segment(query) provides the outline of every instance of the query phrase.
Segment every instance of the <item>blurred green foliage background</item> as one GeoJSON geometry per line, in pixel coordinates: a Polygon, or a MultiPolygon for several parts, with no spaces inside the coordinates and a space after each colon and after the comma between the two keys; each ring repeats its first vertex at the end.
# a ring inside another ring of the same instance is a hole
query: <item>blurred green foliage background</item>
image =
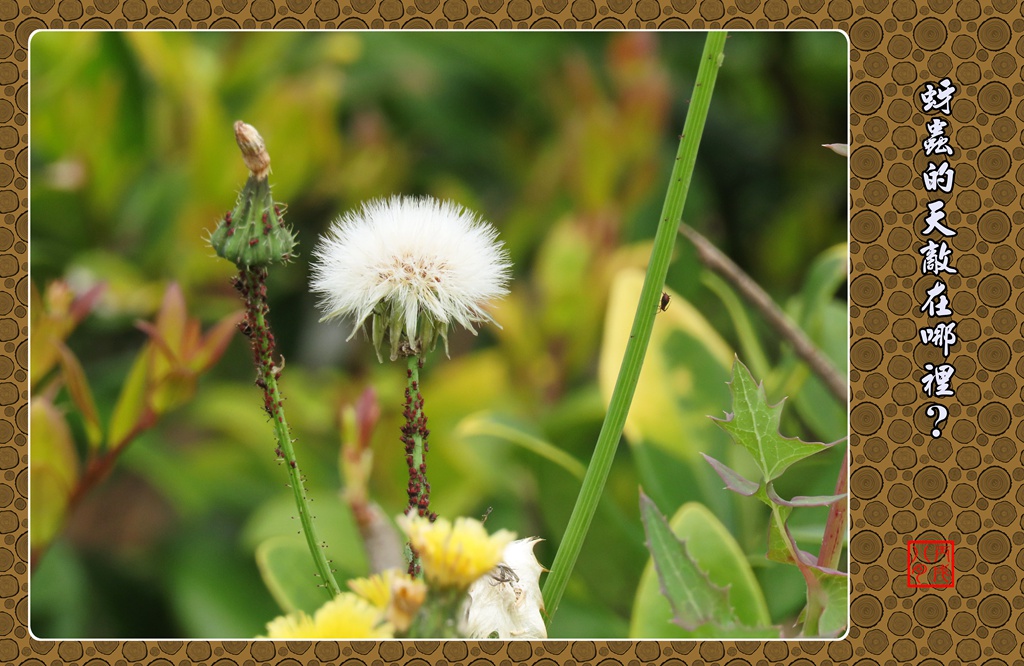
{"type": "MultiPolygon", "coordinates": [[[[491,310],[502,328],[453,335],[450,361],[437,351],[427,362],[423,383],[432,435],[431,474],[433,507],[444,516],[490,514],[487,525],[545,537],[537,556],[549,565],[580,485],[573,469],[523,441],[546,441],[585,467],[604,415],[598,373],[615,375],[618,358],[601,359],[608,326],[628,329],[635,305],[609,306],[609,294],[622,269],[645,266],[703,43],[701,33],[165,33],[43,32],[31,42],[31,281],[38,292],[60,279],[78,294],[101,282],[106,288],[67,340],[90,384],[101,420],[106,423],[145,336],[132,322],[153,319],[169,283],[181,285],[190,315],[210,325],[241,307],[228,281],[235,267],[215,257],[204,240],[247,177],[231,132],[233,120],[243,119],[261,131],[272,159],[271,183],[299,237],[298,261],[270,272],[271,322],[287,366],[281,383],[297,449],[340,580],[365,573],[366,562],[339,494],[339,411],[372,385],[381,402],[370,491],[390,516],[404,508],[405,470],[399,436],[404,368],[378,362],[362,335],[347,343],[348,325],[320,324],[307,286],[310,249],[334,217],[369,197],[401,193],[453,198],[496,224],[516,266],[512,293],[491,310]]],[[[198,381],[193,397],[129,445],[111,476],[81,500],[52,544],[39,544],[30,590],[32,632],[41,637],[243,637],[257,635],[280,610],[261,580],[254,553],[263,540],[298,529],[284,470],[277,463],[245,339],[236,334],[220,361],[198,381]]],[[[798,319],[844,374],[846,366],[846,161],[820,145],[847,142],[847,43],[839,32],[730,34],[684,219],[711,239],[798,319]],[[828,278],[810,276],[822,255],[833,258],[828,278]]],[[[560,637],[628,636],[638,582],[648,560],[636,498],[641,484],[669,517],[684,501],[701,500],[735,536],[763,586],[774,623],[792,621],[802,604],[799,575],[765,561],[764,507],[746,506],[712,479],[698,454],[727,446],[707,417],[728,410],[728,366],[708,360],[738,352],[775,401],[789,395],[782,433],[830,443],[846,435],[846,406],[832,401],[752,311],[727,309],[682,238],[667,283],[677,296],[665,317],[663,365],[672,388],[642,387],[636,396],[685,432],[634,423],[616,459],[602,504],[550,634],[560,637]],[[736,332],[744,315],[757,335],[761,364],[736,332]],[[699,339],[691,349],[672,353],[675,328],[699,339]],[[695,334],[687,322],[709,323],[695,334]]],[[[831,494],[843,446],[793,472],[787,494],[831,494]]],[[[54,395],[81,455],[87,428],[64,390],[54,395]]],[[[816,551],[825,511],[792,520],[805,549],[816,551]]]]}

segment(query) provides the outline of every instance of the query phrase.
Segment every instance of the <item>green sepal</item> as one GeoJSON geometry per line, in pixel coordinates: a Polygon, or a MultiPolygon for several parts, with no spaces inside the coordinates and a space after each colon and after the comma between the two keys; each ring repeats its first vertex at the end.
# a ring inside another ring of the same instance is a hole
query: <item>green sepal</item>
{"type": "Polygon", "coordinates": [[[250,175],[232,211],[222,219],[210,237],[210,243],[218,255],[233,262],[240,267],[251,267],[264,266],[274,263],[286,263],[293,258],[296,242],[294,232],[283,223],[283,208],[275,205],[270,190],[268,179],[259,179],[250,175]]]}

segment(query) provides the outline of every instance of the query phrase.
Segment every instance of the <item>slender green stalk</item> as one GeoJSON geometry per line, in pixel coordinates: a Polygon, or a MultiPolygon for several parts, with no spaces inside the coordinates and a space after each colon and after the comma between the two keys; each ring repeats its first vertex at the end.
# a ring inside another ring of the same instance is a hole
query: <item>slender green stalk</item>
{"type": "Polygon", "coordinates": [[[266,283],[268,266],[276,262],[284,264],[290,261],[295,244],[294,234],[282,219],[284,208],[274,203],[268,179],[270,158],[262,138],[255,128],[241,121],[234,123],[235,138],[250,174],[232,210],[227,213],[210,236],[209,241],[217,254],[235,264],[240,271],[232,282],[245,302],[246,316],[238,327],[250,340],[254,363],[258,374],[256,383],[263,391],[264,409],[273,424],[277,442],[276,455],[285,461],[304,536],[323,584],[333,596],[341,593],[324,552],[325,547],[316,532],[285,416],[278,380],[285,361],[278,366],[275,361],[275,342],[267,317],[269,313],[266,283]]]}
{"type": "MultiPolygon", "coordinates": [[[[409,356],[407,360],[407,387],[414,399],[419,396],[419,376],[420,358],[417,356],[409,356]]],[[[418,471],[424,462],[424,447],[423,436],[420,430],[416,429],[412,434],[413,441],[412,462],[412,467],[418,471]]],[[[422,414],[422,403],[414,402],[413,420],[418,419],[422,414]]]]}
{"type": "Polygon", "coordinates": [[[659,222],[652,251],[629,339],[604,422],[578,497],[543,590],[544,601],[549,620],[556,612],[595,512],[609,472],[636,386],[654,323],[694,166],[726,40],[726,32],[711,32],[707,36],[689,109],[659,222]]]}
{"type": "MultiPolygon", "coordinates": [[[[427,421],[423,408],[424,404],[419,382],[419,373],[423,363],[423,357],[411,354],[407,359],[407,381],[404,412],[405,423],[402,427],[402,441],[404,445],[409,479],[407,490],[408,500],[407,511],[416,513],[432,520],[437,516],[430,511],[430,486],[427,475],[426,454],[430,450],[427,442],[429,431],[426,427],[427,421]]],[[[409,562],[408,573],[413,576],[420,575],[419,557],[409,543],[407,550],[409,562]]]]}
{"type": "Polygon", "coordinates": [[[254,359],[259,375],[257,383],[264,391],[264,408],[273,423],[278,456],[284,459],[304,536],[320,577],[333,597],[341,592],[326,557],[324,545],[317,533],[308,504],[308,498],[297,462],[278,384],[281,368],[273,363],[274,343],[266,316],[269,310],[266,300],[266,268],[242,268],[237,283],[246,302],[248,333],[252,341],[254,359]]]}

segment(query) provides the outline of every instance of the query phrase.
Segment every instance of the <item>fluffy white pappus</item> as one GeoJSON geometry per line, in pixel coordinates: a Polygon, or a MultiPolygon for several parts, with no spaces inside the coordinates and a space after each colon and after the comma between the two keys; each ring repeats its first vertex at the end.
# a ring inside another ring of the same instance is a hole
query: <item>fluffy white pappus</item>
{"type": "Polygon", "coordinates": [[[460,205],[427,197],[394,197],[365,202],[361,208],[342,215],[320,239],[313,253],[311,291],[320,296],[318,305],[324,314],[322,321],[350,315],[354,321],[353,334],[377,308],[378,315],[386,310],[404,322],[405,336],[415,342],[419,315],[426,312],[440,327],[456,322],[473,331],[473,322],[494,321],[482,307],[490,300],[506,294],[511,272],[511,262],[494,228],[460,205]]]}
{"type": "Polygon", "coordinates": [[[540,574],[545,571],[536,558],[533,549],[541,539],[536,536],[512,541],[505,548],[502,561],[496,568],[473,583],[468,590],[467,598],[463,606],[460,632],[468,638],[485,639],[495,636],[499,639],[547,639],[547,631],[543,616],[544,606],[539,581],[540,574]]]}

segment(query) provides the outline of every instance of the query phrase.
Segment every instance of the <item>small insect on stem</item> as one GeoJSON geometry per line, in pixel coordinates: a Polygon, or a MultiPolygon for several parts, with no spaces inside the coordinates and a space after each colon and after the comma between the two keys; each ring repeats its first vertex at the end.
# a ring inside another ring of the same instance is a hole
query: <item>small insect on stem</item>
{"type": "Polygon", "coordinates": [[[667,292],[663,292],[660,300],[659,307],[659,312],[664,312],[667,310],[671,300],[671,296],[667,292]]]}

